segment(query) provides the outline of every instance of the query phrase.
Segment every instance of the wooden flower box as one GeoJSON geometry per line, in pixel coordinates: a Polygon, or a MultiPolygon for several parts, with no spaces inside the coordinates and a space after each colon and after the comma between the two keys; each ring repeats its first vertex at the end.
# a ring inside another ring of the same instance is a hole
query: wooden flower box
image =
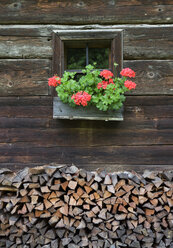
{"type": "Polygon", "coordinates": [[[96,120],[115,121],[123,121],[123,108],[120,109],[116,111],[111,110],[107,111],[102,111],[98,110],[95,106],[91,106],[86,108],[84,107],[79,107],[73,108],[67,104],[62,103],[62,102],[58,97],[54,97],[53,104],[53,118],[56,119],[66,119],[73,120],[77,119],[90,120],[96,120]]]}

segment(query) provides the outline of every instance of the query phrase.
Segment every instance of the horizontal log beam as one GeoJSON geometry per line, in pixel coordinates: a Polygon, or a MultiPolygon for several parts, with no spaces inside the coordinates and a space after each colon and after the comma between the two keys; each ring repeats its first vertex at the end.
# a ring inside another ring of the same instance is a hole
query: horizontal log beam
{"type": "MultiPolygon", "coordinates": [[[[38,118],[48,118],[52,119],[53,115],[52,106],[38,106],[34,108],[32,107],[34,106],[26,106],[28,107],[22,106],[11,106],[1,107],[0,105],[0,117],[18,117],[23,118],[27,117],[38,118]]],[[[152,106],[154,107],[148,106],[129,106],[125,107],[125,118],[136,118],[140,119],[147,118],[172,118],[173,116],[173,110],[172,105],[160,105],[156,106],[152,106]]]]}
{"type": "Polygon", "coordinates": [[[158,129],[156,130],[172,129],[173,125],[173,120],[172,118],[168,118],[162,119],[163,118],[149,119],[141,119],[127,118],[122,122],[117,122],[112,125],[112,122],[99,121],[88,121],[90,122],[80,120],[80,121],[76,120],[72,121],[73,122],[66,120],[61,121],[57,120],[53,120],[50,118],[33,118],[25,117],[27,118],[5,117],[0,117],[0,128],[29,128],[33,129],[38,128],[45,128],[58,129],[62,128],[67,129],[71,128],[76,129],[80,128],[85,130],[87,128],[91,129],[92,128],[97,130],[98,129],[112,129],[116,128],[120,129],[124,129],[128,128],[133,130],[144,129],[158,129]]]}
{"type": "MultiPolygon", "coordinates": [[[[26,59],[20,60],[14,59],[0,59],[0,96],[6,96],[15,95],[19,96],[26,95],[48,95],[49,91],[47,83],[48,77],[51,76],[51,61],[49,60],[26,59]]],[[[129,93],[132,95],[161,95],[165,94],[169,95],[173,95],[173,89],[172,85],[173,75],[172,70],[173,64],[173,60],[134,60],[130,61],[126,60],[128,61],[124,61],[124,67],[130,67],[136,71],[136,80],[137,86],[135,90],[129,93]]]]}
{"type": "MultiPolygon", "coordinates": [[[[13,143],[11,144],[19,143],[24,145],[22,146],[26,146],[31,144],[36,145],[39,147],[54,147],[59,146],[66,147],[70,146],[77,147],[85,147],[83,146],[93,147],[100,146],[127,146],[129,145],[134,146],[149,145],[147,146],[156,145],[173,145],[173,129],[159,130],[153,128],[149,128],[141,126],[136,126],[136,129],[129,127],[127,122],[126,124],[127,126],[123,128],[114,126],[114,128],[110,129],[102,128],[104,129],[96,128],[68,128],[54,129],[46,128],[48,129],[20,128],[22,129],[17,128],[5,129],[1,128],[0,139],[0,144],[5,143],[13,143]]],[[[173,121],[169,121],[171,122],[173,127],[173,121]]],[[[132,123],[135,125],[135,122],[132,123]]]]}
{"type": "MultiPolygon", "coordinates": [[[[52,121],[53,114],[52,111],[52,97],[18,97],[0,97],[0,117],[6,117],[25,118],[29,117],[34,118],[47,118],[52,121]]],[[[127,96],[127,100],[125,103],[125,119],[135,118],[141,119],[148,118],[152,119],[155,118],[173,118],[173,107],[172,109],[173,101],[173,96],[127,96]]],[[[62,124],[65,121],[61,120],[62,124]]]]}
{"type": "MultiPolygon", "coordinates": [[[[46,106],[52,106],[53,98],[50,96],[18,96],[20,97],[12,96],[8,96],[4,97],[0,97],[0,106],[46,106]]],[[[126,97],[125,106],[134,106],[139,105],[139,106],[143,105],[148,106],[157,106],[159,102],[159,105],[172,105],[173,103],[173,97],[169,95],[168,96],[164,95],[160,96],[129,96],[129,95],[126,97]]]]}
{"type": "Polygon", "coordinates": [[[40,60],[34,59],[36,60],[19,59],[21,60],[0,60],[0,96],[9,95],[48,95],[48,83],[47,85],[48,76],[50,73],[50,61],[48,60],[40,60]]]}
{"type": "Polygon", "coordinates": [[[130,165],[134,166],[147,165],[163,166],[166,170],[167,166],[172,164],[172,144],[173,96],[128,96],[125,105],[125,121],[114,123],[101,121],[97,122],[93,121],[76,121],[52,120],[52,98],[47,96],[43,97],[0,97],[0,139],[1,143],[0,148],[0,166],[6,164],[10,167],[16,164],[22,165],[24,163],[32,165],[41,164],[53,161],[61,163],[80,163],[86,168],[86,163],[91,164],[91,168],[100,167],[100,163],[104,168],[104,163],[112,165],[130,165]],[[86,142],[82,143],[83,139],[86,142]]]}
{"type": "Polygon", "coordinates": [[[154,164],[155,165],[172,165],[173,153],[172,154],[173,145],[166,146],[168,145],[142,146],[113,146],[109,147],[105,146],[94,147],[64,147],[60,146],[54,147],[38,147],[38,145],[25,145],[25,147],[21,144],[0,144],[0,159],[1,163],[19,163],[46,163],[55,162],[64,164],[65,163],[86,164],[86,162],[90,164],[107,163],[139,165],[143,164],[150,165],[154,164]]]}
{"type": "MultiPolygon", "coordinates": [[[[123,29],[124,31],[124,59],[173,59],[172,45],[173,47],[173,25],[109,25],[111,26],[92,25],[88,26],[84,26],[70,27],[72,29],[77,29],[77,28],[90,30],[91,28],[94,29],[123,29]]],[[[69,26],[51,25],[23,25],[4,25],[0,25],[0,58],[52,58],[52,31],[58,29],[69,29],[69,26]]]]}
{"type": "Polygon", "coordinates": [[[139,60],[141,61],[124,61],[124,67],[129,67],[136,71],[136,77],[135,81],[137,85],[136,89],[129,94],[136,95],[157,95],[168,94],[172,95],[173,93],[173,70],[172,72],[173,64],[173,60],[169,61],[156,60],[154,61],[149,60],[145,61],[139,60]]]}
{"type": "Polygon", "coordinates": [[[46,23],[71,24],[94,23],[172,23],[173,18],[172,15],[173,6],[171,0],[160,0],[156,2],[148,2],[144,3],[142,0],[133,2],[125,0],[109,1],[86,1],[80,2],[76,0],[72,2],[66,1],[61,2],[53,1],[49,3],[45,1],[28,2],[27,0],[22,1],[22,3],[19,2],[15,3],[11,3],[11,1],[5,1],[1,1],[0,18],[0,24],[25,23],[46,23]]]}

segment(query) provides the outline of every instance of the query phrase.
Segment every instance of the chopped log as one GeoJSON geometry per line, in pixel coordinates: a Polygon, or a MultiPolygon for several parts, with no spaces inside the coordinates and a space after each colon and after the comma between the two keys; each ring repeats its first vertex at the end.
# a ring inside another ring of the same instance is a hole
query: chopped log
{"type": "Polygon", "coordinates": [[[73,197],[72,195],[70,198],[69,205],[74,206],[76,206],[76,201],[73,197]]]}
{"type": "MultiPolygon", "coordinates": [[[[73,180],[69,181],[68,186],[69,188],[74,190],[76,188],[77,184],[77,182],[75,181],[71,181],[73,180]]],[[[86,187],[86,186],[85,185],[85,187],[86,187]]]]}
{"type": "Polygon", "coordinates": [[[76,204],[77,206],[81,206],[82,205],[84,201],[80,198],[77,202],[76,204]]]}
{"type": "Polygon", "coordinates": [[[111,177],[108,175],[107,174],[104,181],[104,184],[108,185],[106,184],[110,185],[112,182],[111,177]]]}
{"type": "Polygon", "coordinates": [[[104,196],[104,200],[105,199],[111,196],[111,193],[107,191],[105,191],[104,194],[103,198],[104,196]]]}
{"type": "Polygon", "coordinates": [[[44,186],[42,187],[41,188],[41,192],[44,193],[49,193],[50,192],[50,188],[49,190],[48,186],[44,186]]]}
{"type": "Polygon", "coordinates": [[[13,187],[4,186],[0,186],[0,191],[4,191],[17,192],[17,189],[13,187]]]}
{"type": "MultiPolygon", "coordinates": [[[[118,211],[119,210],[121,212],[128,213],[127,209],[122,205],[119,205],[118,211]]],[[[128,209],[130,212],[129,208],[128,209]]]]}
{"type": "Polygon", "coordinates": [[[160,173],[145,172],[143,177],[134,172],[121,172],[109,174],[103,171],[89,172],[77,169],[74,165],[69,167],[65,166],[49,166],[47,165],[40,168],[26,169],[13,177],[5,178],[9,173],[0,173],[0,180],[1,186],[6,190],[0,190],[0,245],[2,248],[9,247],[33,247],[47,248],[58,247],[63,248],[63,246],[71,248],[88,247],[109,247],[113,248],[118,247],[172,247],[173,239],[173,189],[172,182],[168,178],[173,179],[172,175],[160,173]],[[11,191],[8,188],[16,189],[11,191]],[[5,241],[2,241],[2,236],[5,241]]]}
{"type": "Polygon", "coordinates": [[[141,204],[145,203],[148,199],[147,198],[143,196],[139,196],[139,203],[141,204]]]}
{"type": "Polygon", "coordinates": [[[62,189],[65,191],[66,191],[68,185],[68,181],[65,181],[65,182],[61,184],[62,189]]]}
{"type": "Polygon", "coordinates": [[[35,208],[37,210],[38,210],[42,211],[44,208],[44,204],[42,203],[40,203],[36,205],[35,208]]]}
{"type": "Polygon", "coordinates": [[[115,193],[115,189],[113,185],[108,185],[107,187],[107,191],[109,191],[109,192],[114,194],[115,193]]]}
{"type": "Polygon", "coordinates": [[[89,194],[93,189],[92,188],[88,186],[84,186],[86,193],[89,194]]]}
{"type": "Polygon", "coordinates": [[[65,215],[68,216],[68,205],[66,203],[64,206],[60,208],[60,212],[65,215]]]}
{"type": "Polygon", "coordinates": [[[150,216],[154,214],[155,210],[153,209],[147,209],[145,210],[146,216],[150,216]]]}
{"type": "Polygon", "coordinates": [[[46,209],[50,209],[48,208],[52,207],[52,203],[49,201],[45,199],[44,200],[44,205],[46,209]]]}

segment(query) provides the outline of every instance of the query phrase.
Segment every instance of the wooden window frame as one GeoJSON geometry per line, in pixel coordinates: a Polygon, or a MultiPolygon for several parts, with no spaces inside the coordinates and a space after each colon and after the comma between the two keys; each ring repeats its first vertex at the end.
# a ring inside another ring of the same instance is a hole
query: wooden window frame
{"type": "MultiPolygon", "coordinates": [[[[73,41],[78,40],[82,41],[91,40],[107,40],[111,41],[111,63],[110,68],[115,75],[115,70],[114,63],[116,62],[118,65],[116,69],[116,72],[118,76],[123,67],[123,29],[87,29],[83,30],[79,29],[71,30],[67,29],[69,30],[53,30],[53,48],[52,69],[52,73],[53,75],[57,74],[58,76],[62,77],[64,70],[65,58],[64,60],[65,52],[65,42],[68,41],[73,41]]],[[[56,97],[56,92],[54,88],[52,91],[52,95],[56,97]]]]}

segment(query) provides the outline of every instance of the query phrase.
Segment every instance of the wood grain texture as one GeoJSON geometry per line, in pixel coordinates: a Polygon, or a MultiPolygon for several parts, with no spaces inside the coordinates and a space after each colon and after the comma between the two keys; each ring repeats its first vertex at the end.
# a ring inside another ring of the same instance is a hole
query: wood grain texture
{"type": "Polygon", "coordinates": [[[52,55],[52,48],[51,41],[49,38],[43,37],[27,37],[27,33],[26,37],[8,36],[0,36],[0,57],[3,58],[50,58],[52,55]]]}
{"type": "Polygon", "coordinates": [[[7,60],[0,60],[0,96],[19,95],[17,96],[26,95],[48,95],[48,86],[47,81],[50,74],[50,61],[48,60],[26,60],[28,59],[18,60],[9,59],[7,60]]]}
{"type": "Polygon", "coordinates": [[[66,147],[70,146],[75,147],[85,147],[83,146],[93,147],[93,151],[95,147],[104,146],[136,146],[149,145],[147,146],[156,145],[173,145],[173,139],[172,141],[173,133],[172,129],[161,130],[153,129],[136,128],[136,130],[128,128],[125,129],[117,128],[106,130],[108,129],[100,129],[86,128],[81,130],[80,128],[76,129],[71,128],[65,129],[39,129],[29,128],[21,129],[15,128],[5,129],[1,128],[0,139],[0,144],[5,143],[9,143],[13,144],[18,143],[23,144],[23,146],[31,145],[36,145],[39,147],[55,147],[57,146],[66,147]]]}
{"type": "MultiPolygon", "coordinates": [[[[71,27],[72,30],[77,29],[101,29],[124,29],[124,59],[173,59],[173,53],[172,49],[173,43],[173,25],[169,25],[113,25],[107,26],[95,25],[91,25],[71,27]]],[[[52,31],[54,30],[69,29],[69,26],[51,25],[0,25],[0,58],[52,58],[52,31]]]]}
{"type": "Polygon", "coordinates": [[[146,169],[161,170],[173,169],[173,54],[173,4],[172,0],[145,1],[141,0],[129,1],[125,0],[95,1],[67,1],[41,0],[21,1],[1,0],[0,5],[0,42],[0,167],[12,168],[16,170],[28,166],[40,165],[52,162],[56,162],[70,165],[74,163],[80,167],[92,170],[106,167],[108,171],[125,170],[133,170],[141,172],[146,169]],[[53,120],[53,101],[47,83],[47,79],[52,73],[51,62],[53,53],[52,46],[52,31],[58,29],[68,29],[70,24],[72,29],[86,29],[111,28],[124,29],[124,67],[130,67],[136,71],[136,77],[137,89],[128,94],[125,104],[124,121],[122,122],[53,120]],[[71,25],[84,24],[79,26],[71,25]]]}
{"type": "Polygon", "coordinates": [[[81,167],[93,169],[106,166],[108,170],[123,169],[125,168],[143,170],[148,166],[154,165],[156,169],[163,167],[166,169],[172,167],[172,150],[173,146],[172,142],[173,110],[173,96],[128,96],[125,106],[125,118],[124,122],[82,121],[52,120],[52,98],[47,96],[43,97],[0,97],[0,168],[5,165],[9,168],[19,169],[27,165],[31,167],[38,163],[39,165],[52,162],[65,163],[75,163],[81,167]]]}
{"type": "Polygon", "coordinates": [[[0,98],[0,126],[1,130],[0,137],[0,143],[11,143],[36,144],[40,147],[45,146],[57,146],[61,144],[61,146],[90,146],[94,147],[104,145],[108,146],[123,145],[156,145],[172,144],[172,140],[173,112],[172,108],[173,102],[173,97],[136,97],[128,96],[126,102],[124,116],[125,120],[123,122],[87,121],[77,120],[79,121],[57,120],[52,120],[52,103],[49,97],[40,98],[36,97],[32,97],[29,103],[29,98],[0,98]]]}
{"type": "Polygon", "coordinates": [[[27,145],[23,146],[23,144],[2,144],[0,147],[0,159],[1,163],[51,163],[49,162],[66,163],[84,164],[88,163],[93,164],[103,163],[103,161],[106,163],[141,165],[142,164],[150,165],[154,164],[161,165],[163,164],[172,165],[173,153],[172,154],[173,145],[155,146],[106,146],[92,147],[72,147],[74,146],[66,147],[59,146],[53,147],[39,147],[36,145],[27,145]]]}
{"type": "Polygon", "coordinates": [[[173,91],[173,60],[168,60],[164,61],[160,60],[149,60],[145,61],[125,61],[124,63],[124,67],[129,67],[133,69],[136,73],[136,77],[135,81],[137,84],[135,91],[133,91],[129,94],[140,95],[151,95],[168,94],[172,95],[173,91]]]}
{"type": "MultiPolygon", "coordinates": [[[[49,118],[51,121],[53,117],[53,113],[52,98],[50,97],[18,97],[20,98],[14,97],[0,97],[0,117],[5,117],[28,118],[28,117],[35,118],[49,118]]],[[[124,114],[125,120],[135,118],[139,119],[158,118],[173,118],[173,107],[172,109],[173,101],[173,96],[145,96],[141,97],[137,96],[128,96],[126,103],[125,101],[124,114]]]]}
{"type": "Polygon", "coordinates": [[[75,120],[71,121],[65,120],[57,121],[59,120],[53,120],[49,118],[34,118],[24,117],[26,118],[19,117],[15,118],[11,117],[0,117],[0,128],[28,128],[33,129],[37,128],[39,129],[43,128],[44,129],[48,128],[57,130],[57,132],[62,128],[66,129],[73,128],[73,130],[77,129],[84,130],[88,128],[89,130],[92,129],[103,131],[101,130],[105,129],[109,129],[109,130],[117,128],[118,129],[123,129],[127,128],[134,131],[134,130],[151,129],[162,130],[172,129],[173,124],[173,120],[172,118],[168,118],[162,119],[163,118],[145,119],[137,119],[127,118],[122,122],[114,122],[116,123],[101,121],[88,121],[90,122],[75,120]]]}
{"type": "MultiPolygon", "coordinates": [[[[23,96],[17,97],[13,96],[9,96],[7,97],[0,97],[0,106],[27,106],[45,106],[49,107],[52,106],[53,100],[53,98],[49,96],[23,96]]],[[[125,106],[137,106],[135,105],[141,106],[145,105],[146,106],[157,106],[159,102],[160,107],[162,105],[172,105],[173,103],[173,97],[168,95],[169,96],[164,95],[162,96],[127,96],[125,103],[125,106]]]]}
{"type": "MultiPolygon", "coordinates": [[[[26,95],[49,95],[49,89],[47,83],[48,77],[52,75],[51,72],[51,61],[46,59],[47,60],[35,60],[31,59],[15,60],[3,60],[3,58],[0,62],[0,96],[6,96],[15,95],[19,96],[26,95]]],[[[173,60],[164,60],[166,61],[158,60],[133,60],[129,61],[127,59],[124,63],[124,67],[129,67],[136,71],[136,80],[137,86],[135,90],[128,93],[128,94],[133,95],[161,95],[165,94],[169,95],[173,95],[173,60]]]]}
{"type": "Polygon", "coordinates": [[[9,23],[60,23],[58,24],[66,23],[70,24],[95,23],[163,23],[171,23],[173,19],[172,14],[173,5],[171,0],[148,1],[144,2],[143,0],[138,1],[136,0],[132,2],[126,0],[120,1],[122,0],[101,1],[97,0],[93,2],[94,1],[89,0],[79,1],[77,0],[70,2],[66,0],[64,1],[49,1],[45,0],[29,1],[25,0],[21,2],[12,2],[9,0],[2,0],[0,6],[0,23],[4,24],[9,23]]]}
{"type": "Polygon", "coordinates": [[[52,102],[52,98],[49,96],[23,96],[17,97],[10,96],[6,97],[0,97],[0,106],[32,106],[50,106],[52,102]]]}

